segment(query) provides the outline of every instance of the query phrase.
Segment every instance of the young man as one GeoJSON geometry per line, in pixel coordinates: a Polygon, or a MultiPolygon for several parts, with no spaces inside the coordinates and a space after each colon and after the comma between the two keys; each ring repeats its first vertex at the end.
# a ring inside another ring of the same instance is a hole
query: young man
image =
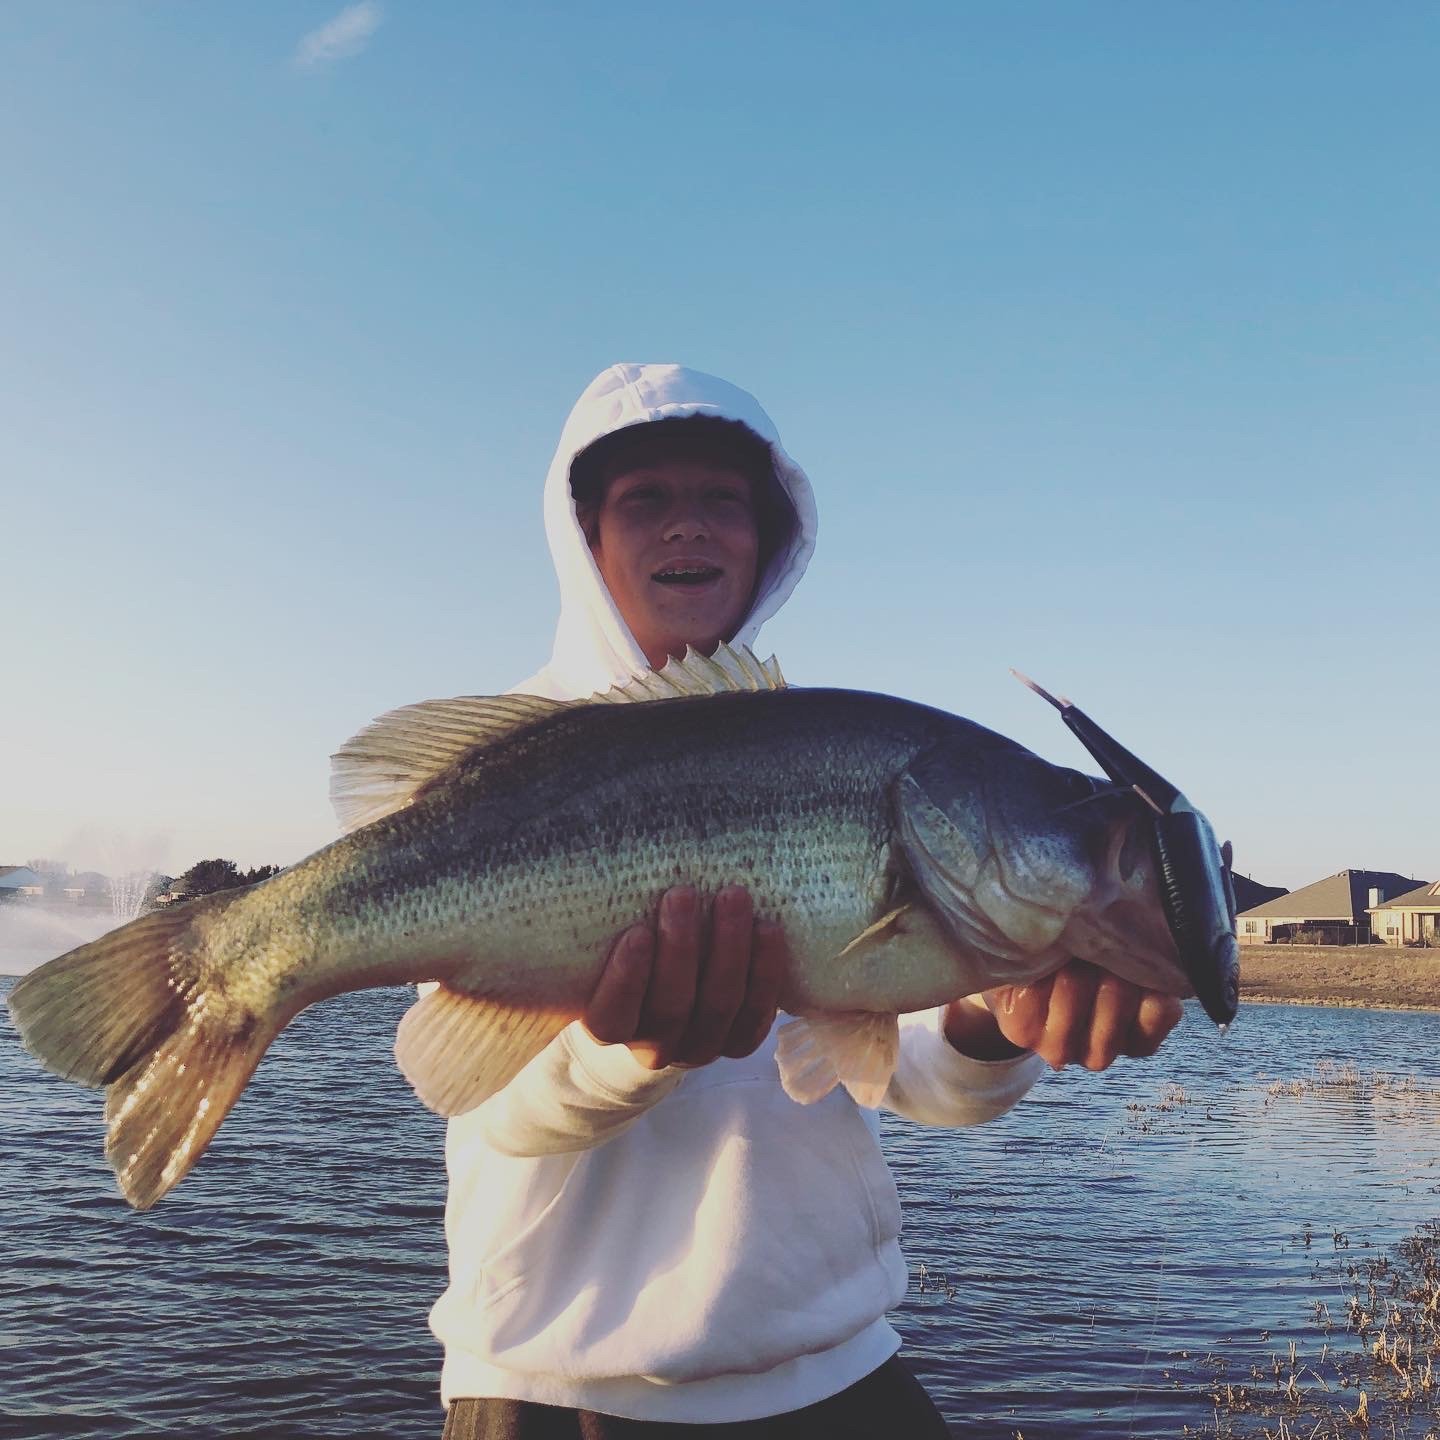
{"type": "MultiPolygon", "coordinates": [[[[450,1284],[431,1316],[446,1353],[442,1385],[448,1440],[689,1436],[697,1425],[731,1437],[943,1437],[944,1422],[895,1354],[899,1341],[884,1315],[905,1293],[898,1200],[878,1145],[876,1119],[840,1089],[808,1108],[783,1094],[775,1062],[776,999],[787,952],[778,926],[755,919],[747,891],[729,886],[706,908],[691,888],[677,884],[651,920],[619,935],[588,1011],[486,1105],[451,1122],[448,1135],[450,1284]]],[[[551,663],[517,689],[559,698],[581,698],[693,647],[750,643],[795,587],[814,547],[815,511],[809,484],[752,396],[716,378],[670,365],[618,365],[596,378],[572,411],[546,482],[545,521],[561,587],[561,614],[551,663]]],[[[959,1126],[994,1118],[1019,1100],[1047,1063],[1104,1068],[1120,1054],[1150,1054],[1179,1019],[1180,1005],[1075,963],[1050,981],[902,1018],[900,1062],[884,1104],[921,1122],[959,1126]]]]}

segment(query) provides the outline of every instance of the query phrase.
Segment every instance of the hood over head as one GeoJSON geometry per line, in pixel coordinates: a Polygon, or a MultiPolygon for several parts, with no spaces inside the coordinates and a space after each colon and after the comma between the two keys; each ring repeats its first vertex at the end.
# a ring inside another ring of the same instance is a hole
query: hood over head
{"type": "Polygon", "coordinates": [[[575,460],[598,441],[629,428],[695,416],[740,422],[768,448],[773,482],[794,516],[764,565],[750,609],[733,638],[733,643],[753,646],[762,624],[779,610],[804,572],[815,544],[816,511],[809,479],[784,451],[774,424],[752,395],[720,378],[674,364],[616,364],[603,372],[582,392],[565,425],[545,482],[544,509],[547,536],[560,587],[561,609],[551,663],[519,689],[564,698],[583,697],[651,667],[615,605],[601,577],[576,514],[571,482],[575,460]]]}

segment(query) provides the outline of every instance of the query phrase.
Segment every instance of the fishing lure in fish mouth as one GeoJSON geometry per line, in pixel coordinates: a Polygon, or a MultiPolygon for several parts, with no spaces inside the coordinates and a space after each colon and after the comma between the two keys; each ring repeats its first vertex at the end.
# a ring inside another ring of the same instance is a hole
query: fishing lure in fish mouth
{"type": "Polygon", "coordinates": [[[1167,922],[1183,967],[1206,1013],[1225,1031],[1238,1009],[1239,957],[1230,842],[1218,846],[1209,822],[1177,788],[1124,747],[1067,698],[1054,696],[1016,669],[1014,676],[1058,710],[1064,722],[1114,783],[1132,791],[1154,812],[1151,833],[1167,922]]]}

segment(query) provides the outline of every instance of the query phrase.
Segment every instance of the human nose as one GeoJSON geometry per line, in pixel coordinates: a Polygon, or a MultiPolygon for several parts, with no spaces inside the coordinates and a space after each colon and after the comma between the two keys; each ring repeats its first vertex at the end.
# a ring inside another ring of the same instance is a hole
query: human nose
{"type": "Polygon", "coordinates": [[[672,507],[664,526],[665,540],[682,541],[708,538],[710,527],[704,507],[698,500],[687,498],[677,501],[672,507]]]}

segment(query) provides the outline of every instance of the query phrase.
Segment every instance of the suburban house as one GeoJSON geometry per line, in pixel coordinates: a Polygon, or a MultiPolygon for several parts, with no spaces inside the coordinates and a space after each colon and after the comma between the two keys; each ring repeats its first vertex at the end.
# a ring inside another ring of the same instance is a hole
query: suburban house
{"type": "Polygon", "coordinates": [[[1440,881],[1424,885],[1368,908],[1373,938],[1385,943],[1400,945],[1427,945],[1440,947],[1440,881]]]}
{"type": "Polygon", "coordinates": [[[10,899],[18,896],[29,897],[41,897],[44,893],[44,878],[28,867],[11,865],[0,865],[0,899],[10,899]]]}
{"type": "Polygon", "coordinates": [[[70,876],[68,881],[61,889],[66,901],[76,904],[93,906],[108,905],[110,900],[111,884],[107,876],[96,872],[80,872],[70,876]]]}
{"type": "Polygon", "coordinates": [[[1390,872],[1346,870],[1241,912],[1238,917],[1239,940],[1244,944],[1304,939],[1313,943],[1334,944],[1368,943],[1370,936],[1370,910],[1395,897],[1404,896],[1422,882],[1390,872]]]}
{"type": "Polygon", "coordinates": [[[1239,873],[1233,873],[1231,877],[1237,911],[1242,912],[1289,893],[1284,888],[1265,885],[1239,873]]]}

